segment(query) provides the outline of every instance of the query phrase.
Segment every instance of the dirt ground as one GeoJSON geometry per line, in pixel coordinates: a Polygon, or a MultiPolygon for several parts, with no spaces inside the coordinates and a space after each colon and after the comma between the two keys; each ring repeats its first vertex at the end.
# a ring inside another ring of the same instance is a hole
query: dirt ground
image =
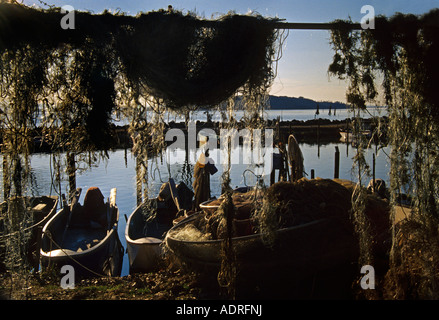
{"type": "Polygon", "coordinates": [[[215,289],[210,290],[205,284],[200,283],[199,277],[192,273],[188,273],[177,270],[172,270],[165,269],[152,273],[130,275],[123,277],[112,277],[94,278],[78,280],[74,289],[63,289],[60,284],[60,278],[36,275],[13,275],[6,273],[0,274],[0,296],[2,299],[23,300],[174,300],[213,299],[221,298],[215,289]]]}
{"type": "Polygon", "coordinates": [[[59,275],[21,274],[0,273],[0,299],[21,300],[226,300],[235,299],[239,300],[248,299],[264,300],[281,299],[353,299],[352,278],[345,276],[352,271],[345,269],[332,271],[306,279],[302,282],[293,284],[286,278],[276,282],[268,281],[264,278],[256,282],[240,281],[232,292],[218,285],[217,274],[206,274],[189,272],[178,269],[164,268],[156,272],[131,274],[123,277],[109,277],[82,279],[75,279],[75,289],[62,289],[59,275]],[[345,275],[340,277],[335,273],[345,275]]]}

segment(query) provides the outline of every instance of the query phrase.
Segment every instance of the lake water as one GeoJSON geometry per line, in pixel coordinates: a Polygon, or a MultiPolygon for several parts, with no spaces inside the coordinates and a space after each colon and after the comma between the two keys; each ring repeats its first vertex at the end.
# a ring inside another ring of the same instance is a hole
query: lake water
{"type": "MultiPolygon", "coordinates": [[[[101,162],[94,166],[77,174],[76,186],[82,188],[83,192],[80,201],[82,201],[86,191],[89,187],[98,186],[106,198],[112,188],[117,188],[117,202],[120,212],[120,217],[118,231],[121,242],[126,250],[125,231],[126,223],[125,216],[128,217],[136,207],[136,180],[135,159],[129,150],[117,150],[108,153],[110,159],[101,162]]],[[[309,179],[313,168],[316,177],[333,178],[335,148],[338,147],[340,154],[340,178],[357,180],[351,175],[352,159],[356,150],[350,145],[340,142],[321,145],[299,144],[303,154],[305,170],[309,179]]],[[[165,153],[163,157],[151,159],[148,165],[149,171],[150,197],[156,197],[163,181],[167,181],[170,176],[178,183],[183,181],[191,188],[191,178],[193,171],[185,174],[185,166],[184,161],[168,166],[166,160],[169,155],[165,153]]],[[[35,154],[31,155],[32,183],[27,189],[28,194],[39,195],[55,194],[52,183],[53,169],[51,162],[51,154],[35,154]]],[[[255,165],[239,163],[231,166],[231,187],[239,187],[247,185],[254,185],[256,181],[255,176],[248,169],[254,172],[258,170],[255,165]]],[[[388,185],[389,160],[387,154],[391,153],[387,147],[376,152],[376,178],[382,178],[388,185]]],[[[218,197],[221,191],[221,175],[223,171],[222,165],[217,163],[218,172],[211,177],[211,195],[218,197]]],[[[282,112],[283,121],[295,115],[295,120],[300,115],[304,118],[309,117],[314,118],[314,112],[307,110],[300,112],[291,110],[282,112]]],[[[125,254],[123,265],[122,275],[129,274],[128,258],[125,254]]],[[[371,165],[373,154],[376,150],[371,148],[366,151],[367,159],[371,165]]],[[[67,193],[67,178],[65,177],[61,186],[62,192],[67,193]]],[[[184,160],[185,150],[177,150],[177,156],[184,160]]],[[[3,174],[0,167],[0,188],[3,189],[3,174]]],[[[270,178],[268,174],[264,178],[265,185],[269,185],[270,178]]],[[[191,151],[190,157],[195,157],[195,151],[191,151]]],[[[2,202],[3,192],[0,193],[0,199],[2,202]]]]}
{"type": "MultiPolygon", "coordinates": [[[[289,121],[294,120],[305,121],[318,118],[322,119],[337,120],[342,120],[353,117],[350,109],[337,109],[334,116],[334,110],[329,111],[329,109],[320,109],[318,115],[316,115],[316,110],[309,109],[305,110],[264,110],[264,119],[273,120],[279,117],[281,121],[289,121]]],[[[200,110],[191,112],[189,120],[200,121],[206,121],[208,112],[213,122],[222,121],[221,114],[219,111],[209,111],[209,112],[200,110]]],[[[368,107],[367,110],[361,112],[361,118],[369,118],[373,116],[385,116],[387,113],[387,109],[382,107],[368,107]]],[[[163,117],[165,121],[185,122],[184,116],[170,113],[165,113],[163,117]]],[[[236,119],[239,120],[244,115],[244,111],[236,111],[236,119]]],[[[119,121],[115,121],[115,124],[120,125],[124,125],[128,123],[120,119],[119,121]]],[[[148,112],[148,117],[151,118],[154,112],[148,112]]]]}

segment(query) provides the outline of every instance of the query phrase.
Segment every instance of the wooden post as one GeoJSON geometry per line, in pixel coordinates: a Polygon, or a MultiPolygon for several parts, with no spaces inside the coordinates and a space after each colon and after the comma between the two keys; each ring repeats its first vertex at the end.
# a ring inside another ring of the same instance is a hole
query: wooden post
{"type": "Polygon", "coordinates": [[[280,140],[280,116],[278,116],[277,119],[276,128],[277,140],[280,140]]]}
{"type": "Polygon", "coordinates": [[[136,200],[137,205],[140,205],[142,202],[142,186],[141,169],[141,165],[138,156],[136,156],[136,200]]]}
{"type": "Polygon", "coordinates": [[[282,142],[279,143],[279,149],[281,157],[281,166],[279,169],[278,177],[278,181],[287,181],[287,177],[288,163],[286,155],[286,150],[285,145],[282,140],[282,142]]]}
{"type": "Polygon", "coordinates": [[[375,174],[376,160],[375,153],[373,153],[373,157],[372,174],[373,175],[372,178],[373,180],[372,191],[375,192],[375,181],[376,179],[375,174]]]}
{"type": "MultiPolygon", "coordinates": [[[[272,29],[307,30],[362,30],[361,23],[347,22],[316,23],[312,22],[310,23],[306,22],[294,23],[288,22],[279,21],[271,23],[272,29]]],[[[205,27],[214,27],[218,26],[221,22],[214,20],[202,20],[198,22],[198,23],[205,27]]]]}
{"type": "Polygon", "coordinates": [[[19,156],[20,155],[15,155],[13,161],[13,182],[15,190],[15,195],[18,196],[22,196],[22,169],[21,160],[19,156]]]}
{"type": "Polygon", "coordinates": [[[124,150],[124,154],[125,168],[129,167],[128,166],[127,153],[127,149],[126,144],[124,150]]]}
{"type": "Polygon", "coordinates": [[[315,177],[315,173],[314,169],[311,169],[311,179],[314,179],[315,177]]]}
{"type": "Polygon", "coordinates": [[[317,136],[318,152],[318,158],[320,158],[320,120],[318,120],[317,132],[317,136]]]}
{"type": "Polygon", "coordinates": [[[342,22],[336,23],[338,22],[328,23],[298,23],[278,22],[273,23],[273,28],[278,29],[285,29],[308,30],[331,30],[335,29],[350,30],[361,30],[362,28],[360,23],[348,23],[342,22]]]}
{"type": "Polygon", "coordinates": [[[334,172],[334,179],[340,178],[339,177],[339,167],[340,155],[339,150],[337,145],[335,148],[335,155],[334,172]]]}
{"type": "Polygon", "coordinates": [[[67,171],[69,183],[69,199],[76,191],[76,170],[75,157],[74,153],[72,153],[68,152],[66,156],[67,158],[67,171]]]}
{"type": "Polygon", "coordinates": [[[275,182],[275,170],[273,166],[270,176],[270,185],[273,185],[275,182]]]}

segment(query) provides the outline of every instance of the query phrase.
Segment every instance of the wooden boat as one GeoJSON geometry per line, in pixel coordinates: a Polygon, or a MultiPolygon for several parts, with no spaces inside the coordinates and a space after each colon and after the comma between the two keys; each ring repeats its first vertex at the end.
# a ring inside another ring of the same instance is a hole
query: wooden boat
{"type": "Polygon", "coordinates": [[[78,189],[72,199],[70,207],[66,205],[44,226],[40,254],[42,267],[46,269],[52,267],[59,268],[65,265],[72,265],[75,270],[75,275],[90,276],[106,275],[111,276],[119,276],[121,272],[123,255],[123,248],[120,242],[117,231],[119,218],[119,210],[116,204],[116,189],[112,189],[108,200],[104,204],[104,198],[98,187],[93,187],[88,189],[82,206],[78,201],[82,190],[78,189]]]}
{"type": "MultiPolygon", "coordinates": [[[[169,187],[170,197],[166,200],[159,197],[152,199],[148,199],[136,208],[127,220],[125,235],[129,260],[130,273],[139,272],[148,272],[156,270],[162,259],[163,252],[162,243],[168,230],[173,226],[173,220],[179,211],[184,210],[179,192],[183,196],[182,188],[186,185],[180,184],[178,190],[174,182],[171,178],[166,187],[169,187]]],[[[189,198],[193,196],[192,192],[189,198]]]]}
{"type": "MultiPolygon", "coordinates": [[[[304,224],[281,229],[276,232],[276,240],[273,246],[267,246],[260,234],[256,234],[231,238],[238,266],[241,273],[247,277],[253,276],[257,279],[261,277],[265,279],[269,276],[280,277],[286,273],[293,277],[299,278],[313,275],[323,270],[351,263],[357,261],[358,253],[358,245],[352,232],[336,220],[327,218],[304,224]]],[[[200,270],[213,269],[217,272],[221,265],[221,253],[224,239],[203,241],[189,241],[182,239],[178,236],[178,231],[193,223],[198,219],[203,218],[202,213],[187,218],[176,225],[168,232],[165,241],[168,251],[180,261],[194,269],[200,270]]]]}
{"type": "MultiPolygon", "coordinates": [[[[11,234],[18,231],[21,232],[26,232],[29,236],[26,244],[27,260],[30,265],[35,268],[38,268],[39,262],[39,252],[42,229],[47,222],[53,217],[56,212],[59,200],[59,196],[40,196],[36,197],[17,197],[9,199],[0,204],[0,234],[6,238],[6,233],[11,234]],[[8,210],[12,208],[15,207],[14,217],[8,217],[8,210]],[[9,219],[10,224],[9,227],[5,224],[5,219],[9,219]],[[28,221],[26,226],[26,220],[28,221]]],[[[2,264],[5,258],[4,247],[0,253],[0,264],[2,264]]]]}
{"type": "Polygon", "coordinates": [[[137,272],[149,272],[154,270],[159,264],[162,254],[162,249],[161,245],[166,233],[172,226],[172,213],[175,217],[176,212],[166,206],[163,202],[156,199],[148,199],[136,208],[128,219],[125,232],[129,261],[130,273],[137,272]]]}

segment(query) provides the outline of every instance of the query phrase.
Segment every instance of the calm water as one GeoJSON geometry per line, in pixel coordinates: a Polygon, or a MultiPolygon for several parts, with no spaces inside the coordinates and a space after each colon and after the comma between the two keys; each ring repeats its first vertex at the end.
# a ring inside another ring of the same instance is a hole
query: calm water
{"type": "MultiPolygon", "coordinates": [[[[352,117],[352,113],[347,109],[336,110],[336,114],[334,116],[334,110],[332,110],[330,115],[328,109],[319,109],[319,115],[315,114],[316,110],[309,109],[311,110],[266,110],[264,113],[264,118],[270,120],[277,119],[279,116],[282,121],[298,120],[303,121],[311,120],[317,118],[335,120],[342,120],[352,117]]],[[[378,107],[369,107],[367,110],[361,113],[361,117],[365,118],[369,118],[372,116],[383,116],[387,114],[386,108],[378,107]]],[[[190,120],[198,121],[207,121],[207,111],[195,111],[190,113],[190,120]]],[[[185,120],[184,116],[170,113],[164,113],[164,120],[167,121],[184,122],[185,120]]],[[[220,112],[216,111],[209,111],[212,121],[222,121],[220,112]]],[[[243,111],[236,111],[236,116],[237,120],[241,119],[244,113],[243,111]]],[[[128,123],[122,121],[114,121],[118,125],[123,125],[128,123]]],[[[149,112],[147,117],[152,117],[153,113],[149,112]]]]}
{"type": "MultiPolygon", "coordinates": [[[[126,245],[124,233],[126,225],[125,215],[129,216],[136,206],[136,183],[135,160],[128,150],[125,162],[125,150],[119,150],[109,153],[109,159],[101,162],[98,166],[77,174],[77,186],[82,188],[83,192],[80,200],[82,201],[86,190],[90,187],[98,185],[105,197],[109,196],[111,188],[117,188],[117,204],[120,210],[119,236],[125,249],[126,245]]],[[[333,178],[335,146],[339,146],[340,154],[340,178],[347,179],[352,179],[351,173],[352,159],[355,149],[343,143],[334,143],[318,147],[317,145],[300,144],[304,157],[305,170],[309,178],[311,169],[315,169],[315,177],[333,178]]],[[[34,154],[31,158],[33,181],[28,192],[34,195],[54,194],[53,188],[51,184],[51,156],[47,154],[34,154]]],[[[150,172],[149,177],[150,185],[149,196],[156,196],[163,181],[167,181],[169,174],[164,156],[163,164],[160,159],[152,159],[149,164],[150,172]]],[[[256,180],[254,175],[248,171],[243,175],[245,169],[256,170],[254,166],[243,164],[234,164],[231,171],[232,186],[237,187],[254,184],[256,180]]],[[[388,183],[389,160],[381,149],[376,156],[376,177],[384,179],[388,183]]],[[[184,181],[189,184],[188,177],[184,175],[183,164],[174,164],[169,167],[170,173],[177,183],[184,181]]],[[[222,165],[217,165],[219,171],[212,176],[211,183],[212,196],[219,196],[221,188],[221,174],[223,170],[222,165]]],[[[128,258],[125,254],[123,266],[122,275],[129,274],[128,258]]],[[[367,157],[371,164],[374,150],[368,149],[367,157]]],[[[67,185],[63,182],[62,187],[63,192],[67,193],[67,185]]],[[[264,176],[265,185],[269,185],[269,176],[264,176]]]]}
{"type": "MultiPolygon", "coordinates": [[[[112,188],[117,188],[117,204],[120,210],[119,236],[125,249],[126,243],[124,234],[126,225],[125,215],[129,216],[136,206],[136,183],[135,160],[130,151],[118,150],[109,153],[109,160],[100,161],[97,165],[77,173],[77,187],[81,187],[83,191],[80,201],[82,201],[86,191],[89,187],[98,186],[106,198],[112,188]]],[[[340,155],[340,179],[353,179],[351,174],[352,160],[356,150],[351,146],[341,142],[321,145],[300,144],[304,159],[305,170],[309,179],[311,170],[314,169],[316,177],[333,178],[334,168],[334,159],[335,147],[339,147],[340,155]]],[[[193,170],[191,165],[188,174],[183,161],[168,166],[166,160],[169,156],[166,152],[163,156],[149,161],[149,197],[156,197],[163,181],[167,181],[170,176],[178,183],[182,181],[191,187],[193,170]]],[[[26,191],[32,195],[40,195],[55,194],[54,188],[52,184],[53,168],[50,154],[35,154],[31,156],[32,182],[26,191]]],[[[248,169],[254,172],[258,170],[255,165],[241,164],[232,164],[231,175],[231,183],[233,187],[238,187],[255,184],[256,180],[252,172],[248,171],[243,175],[244,171],[248,169]]],[[[389,154],[389,149],[378,150],[376,157],[376,177],[384,179],[388,185],[389,159],[385,153],[389,154]]],[[[315,111],[305,110],[290,110],[281,112],[271,113],[272,118],[277,114],[285,120],[292,119],[313,119],[315,111]]],[[[219,196],[221,189],[221,175],[223,171],[222,165],[217,163],[218,172],[211,177],[211,190],[212,196],[219,196]]],[[[128,258],[125,254],[123,265],[122,275],[127,275],[129,271],[128,258]]],[[[62,192],[67,194],[67,178],[65,175],[61,186],[62,192]]],[[[372,164],[372,159],[375,149],[368,149],[367,158],[372,164]]],[[[185,150],[177,150],[177,157],[185,160],[185,150]]],[[[3,189],[3,173],[0,165],[0,189],[3,189]]],[[[336,111],[341,119],[345,111],[344,117],[348,116],[345,110],[336,111]]],[[[264,178],[265,185],[269,184],[270,178],[267,174],[264,178]]],[[[191,151],[190,157],[196,158],[195,151],[191,151]]],[[[3,192],[0,193],[0,200],[3,201],[3,192]]],[[[320,110],[320,118],[325,111],[320,110]]]]}

